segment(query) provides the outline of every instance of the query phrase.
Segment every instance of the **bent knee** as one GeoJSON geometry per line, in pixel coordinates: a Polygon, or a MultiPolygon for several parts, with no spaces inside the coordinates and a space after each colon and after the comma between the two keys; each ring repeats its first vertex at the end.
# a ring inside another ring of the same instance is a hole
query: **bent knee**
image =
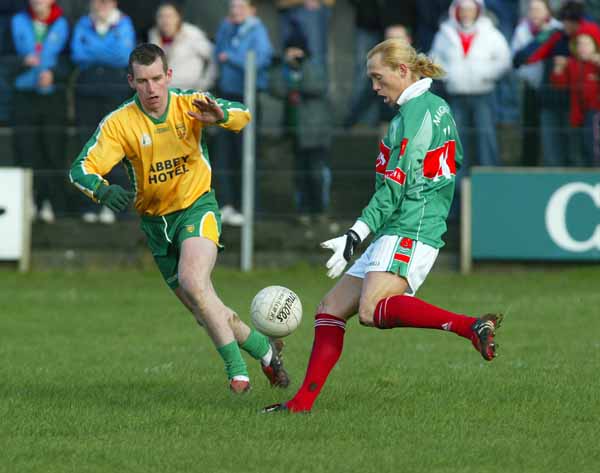
{"type": "Polygon", "coordinates": [[[324,313],[329,313],[328,309],[329,307],[325,300],[322,300],[317,307],[317,311],[316,309],[317,314],[324,313]]]}
{"type": "Polygon", "coordinates": [[[194,307],[197,308],[201,307],[211,292],[211,288],[210,283],[189,278],[182,277],[179,281],[180,288],[181,288],[190,304],[194,307]]]}
{"type": "Polygon", "coordinates": [[[371,327],[374,326],[374,308],[372,304],[368,303],[361,303],[359,307],[359,323],[362,325],[371,327]]]}
{"type": "Polygon", "coordinates": [[[210,280],[207,278],[205,278],[191,272],[178,273],[179,286],[187,293],[192,293],[207,291],[210,286],[210,280]]]}

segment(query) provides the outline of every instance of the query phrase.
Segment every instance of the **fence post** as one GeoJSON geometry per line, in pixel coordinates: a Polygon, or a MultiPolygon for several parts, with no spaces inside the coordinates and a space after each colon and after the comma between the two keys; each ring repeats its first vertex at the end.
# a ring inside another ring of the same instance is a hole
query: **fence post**
{"type": "Polygon", "coordinates": [[[461,184],[461,200],[460,223],[460,268],[461,274],[469,274],[472,269],[472,246],[471,248],[472,240],[471,226],[472,222],[471,213],[472,209],[471,200],[471,185],[470,178],[463,178],[461,184]]]}
{"type": "Polygon", "coordinates": [[[256,53],[251,49],[247,54],[245,68],[244,101],[252,116],[250,123],[244,128],[243,147],[242,184],[242,211],[244,218],[244,223],[242,227],[241,252],[241,271],[246,272],[251,271],[253,267],[253,241],[254,219],[255,173],[255,152],[256,118],[255,112],[256,106],[256,53]]]}

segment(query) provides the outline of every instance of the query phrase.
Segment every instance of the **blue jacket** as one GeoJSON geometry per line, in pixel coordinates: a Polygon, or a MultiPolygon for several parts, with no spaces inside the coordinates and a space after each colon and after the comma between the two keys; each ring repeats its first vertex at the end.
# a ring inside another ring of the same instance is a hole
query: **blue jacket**
{"type": "Polygon", "coordinates": [[[96,65],[118,68],[127,68],[129,56],[135,45],[135,31],[131,20],[127,15],[122,15],[118,23],[114,26],[104,35],[98,34],[89,15],[79,19],[74,29],[71,44],[71,59],[81,70],[96,65]]]}
{"type": "MultiPolygon", "coordinates": [[[[41,88],[38,86],[39,74],[43,71],[52,69],[56,67],[60,54],[67,43],[69,32],[69,28],[67,20],[61,16],[50,25],[43,43],[40,55],[40,63],[38,66],[29,68],[17,76],[15,82],[15,88],[18,90],[29,91],[35,91],[41,94],[48,94],[54,92],[55,86],[41,88]]],[[[35,53],[36,47],[36,40],[34,30],[33,21],[31,17],[25,10],[14,15],[11,22],[12,35],[15,48],[19,57],[22,58],[30,54],[35,53]]]]}
{"type": "Polygon", "coordinates": [[[261,20],[256,17],[248,17],[245,22],[239,25],[233,24],[227,19],[222,22],[217,32],[215,46],[215,56],[220,68],[218,84],[220,93],[229,93],[242,95],[244,91],[244,71],[246,55],[248,51],[253,49],[256,54],[257,78],[257,89],[266,91],[268,83],[268,68],[271,62],[273,50],[267,31],[261,20]],[[218,62],[218,55],[223,52],[227,54],[228,60],[224,62],[218,62]]]}

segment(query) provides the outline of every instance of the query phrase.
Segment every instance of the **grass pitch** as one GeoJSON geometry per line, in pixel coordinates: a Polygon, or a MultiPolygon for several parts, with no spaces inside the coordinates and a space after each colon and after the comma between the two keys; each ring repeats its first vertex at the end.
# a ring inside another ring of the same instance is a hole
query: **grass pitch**
{"type": "Polygon", "coordinates": [[[293,380],[288,392],[269,388],[256,363],[247,358],[253,379],[253,392],[240,398],[229,394],[221,361],[207,337],[164,286],[157,272],[36,273],[24,276],[0,271],[0,472],[208,472],[378,472],[600,472],[600,337],[600,268],[469,275],[432,273],[418,296],[452,310],[468,313],[503,311],[507,316],[499,333],[500,357],[486,364],[468,342],[452,334],[435,331],[404,329],[381,331],[363,328],[353,319],[348,326],[344,353],[310,415],[257,415],[262,406],[289,398],[301,383],[312,343],[312,311],[330,284],[321,268],[300,267],[284,271],[260,271],[247,275],[224,269],[216,270],[215,284],[223,299],[247,320],[247,309],[254,294],[265,285],[280,284],[296,290],[303,302],[306,317],[298,331],[288,338],[285,358],[293,380]]]}

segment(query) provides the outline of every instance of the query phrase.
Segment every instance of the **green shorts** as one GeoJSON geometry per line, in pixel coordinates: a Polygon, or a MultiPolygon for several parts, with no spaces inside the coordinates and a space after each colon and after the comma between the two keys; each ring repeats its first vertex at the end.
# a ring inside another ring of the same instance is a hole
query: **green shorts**
{"type": "Polygon", "coordinates": [[[171,289],[175,289],[179,286],[178,279],[178,263],[181,245],[184,240],[191,237],[204,237],[214,242],[218,248],[222,249],[219,239],[221,232],[221,217],[213,190],[204,194],[188,208],[162,216],[142,216],[141,223],[141,228],[147,238],[147,243],[158,267],[164,279],[171,289]]]}

